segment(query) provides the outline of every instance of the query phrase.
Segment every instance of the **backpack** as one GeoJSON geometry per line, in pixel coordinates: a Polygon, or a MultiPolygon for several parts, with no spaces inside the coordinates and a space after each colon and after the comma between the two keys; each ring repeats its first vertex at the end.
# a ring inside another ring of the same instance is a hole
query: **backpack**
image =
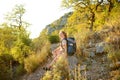
{"type": "Polygon", "coordinates": [[[71,56],[75,54],[76,50],[76,42],[74,37],[69,37],[66,39],[64,40],[67,40],[67,52],[68,56],[71,56]]]}

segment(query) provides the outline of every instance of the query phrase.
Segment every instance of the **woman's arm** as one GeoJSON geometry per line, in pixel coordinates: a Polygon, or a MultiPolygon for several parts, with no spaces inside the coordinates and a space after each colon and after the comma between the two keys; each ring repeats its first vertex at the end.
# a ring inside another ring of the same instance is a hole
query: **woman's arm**
{"type": "Polygon", "coordinates": [[[67,40],[64,40],[62,43],[62,48],[63,46],[65,56],[67,56],[67,40]]]}
{"type": "Polygon", "coordinates": [[[58,47],[55,49],[54,49],[52,53],[54,53],[58,51],[59,49],[60,51],[60,46],[58,47]]]}

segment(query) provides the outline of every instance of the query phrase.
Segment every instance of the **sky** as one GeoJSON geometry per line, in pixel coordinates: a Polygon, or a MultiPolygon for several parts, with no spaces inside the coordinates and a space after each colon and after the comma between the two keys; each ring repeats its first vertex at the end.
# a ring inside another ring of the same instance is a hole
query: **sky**
{"type": "Polygon", "coordinates": [[[18,4],[23,4],[25,9],[26,9],[26,13],[24,15],[23,19],[31,24],[28,29],[28,30],[31,34],[30,33],[30,38],[35,38],[39,36],[41,31],[45,28],[45,26],[60,18],[60,17],[64,15],[64,13],[66,13],[69,11],[66,9],[61,8],[61,1],[63,0],[0,0],[0,23],[4,22],[5,13],[6,15],[8,12],[12,12],[12,10],[15,6],[16,4],[20,5],[18,4]]]}

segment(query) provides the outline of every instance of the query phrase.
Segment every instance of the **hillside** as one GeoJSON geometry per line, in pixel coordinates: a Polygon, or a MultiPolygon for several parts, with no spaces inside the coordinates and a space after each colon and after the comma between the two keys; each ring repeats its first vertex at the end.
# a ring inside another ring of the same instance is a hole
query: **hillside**
{"type": "MultiPolygon", "coordinates": [[[[79,65],[75,68],[76,70],[77,71],[73,70],[75,74],[75,78],[76,78],[75,80],[83,79],[92,80],[100,80],[98,79],[105,80],[119,80],[119,76],[120,74],[119,69],[120,65],[119,61],[115,62],[118,64],[116,65],[113,63],[111,63],[111,58],[110,60],[108,55],[113,55],[106,52],[106,45],[108,48],[111,43],[110,41],[110,43],[106,42],[99,40],[101,41],[98,41],[100,36],[100,35],[104,36],[107,34],[105,33],[110,34],[112,32],[111,29],[107,29],[109,30],[103,30],[99,33],[100,34],[96,33],[90,37],[92,37],[92,38],[88,40],[94,40],[95,42],[91,44],[87,44],[87,46],[80,50],[82,51],[79,51],[83,53],[79,54],[77,52],[77,57],[79,61],[79,65]],[[97,34],[99,35],[96,35],[97,34]],[[95,38],[96,37],[98,38],[95,38]]],[[[23,78],[23,80],[41,80],[44,75],[45,75],[46,71],[45,71],[41,68],[43,67],[39,67],[36,71],[29,75],[25,75],[23,78]]],[[[52,75],[49,73],[54,73],[54,71],[47,71],[48,72],[45,80],[47,80],[47,76],[48,76],[52,75]]],[[[112,40],[113,40],[120,40],[120,36],[117,36],[118,39],[113,38],[112,40]]],[[[49,60],[48,58],[48,61],[45,65],[49,63],[50,60],[51,62],[51,57],[49,60]]],[[[118,41],[117,45],[115,44],[118,48],[118,46],[120,43],[120,41],[118,41]]],[[[120,30],[119,28],[119,30],[117,29],[119,32],[120,30]]],[[[55,46],[54,44],[53,46],[55,46]]],[[[113,30],[114,32],[114,29],[113,30]]],[[[118,53],[119,55],[119,52],[118,53]]],[[[49,77],[48,78],[49,80],[49,77]]]]}
{"type": "MultiPolygon", "coordinates": [[[[57,46],[59,45],[55,44],[60,41],[56,41],[58,37],[58,32],[61,30],[63,30],[67,32],[68,36],[73,36],[76,38],[77,46],[77,51],[75,56],[77,57],[79,63],[78,63],[77,67],[75,67],[73,71],[74,73],[74,79],[77,80],[119,80],[120,78],[120,35],[120,14],[119,16],[120,11],[120,7],[118,6],[114,8],[113,8],[111,12],[105,13],[102,11],[98,13],[99,12],[94,13],[96,14],[96,20],[94,23],[94,27],[93,31],[89,30],[89,25],[90,24],[86,23],[87,18],[83,16],[81,20],[81,15],[77,15],[78,14],[76,10],[76,12],[69,13],[52,23],[47,26],[46,27],[43,31],[38,39],[43,36],[45,35],[49,37],[47,38],[51,41],[49,42],[56,42],[51,44],[52,50],[57,46]],[[53,39],[50,39],[48,38],[52,38],[53,39]],[[77,16],[77,20],[76,17],[76,15],[77,16]],[[47,35],[46,33],[47,31],[47,35]],[[53,37],[54,35],[54,39],[53,37]]],[[[64,62],[62,63],[61,64],[62,60],[59,62],[59,61],[54,65],[57,66],[53,70],[49,71],[45,71],[41,68],[50,62],[52,59],[49,57],[44,65],[41,66],[32,73],[29,75],[25,75],[23,78],[23,80],[65,80],[66,79],[61,79],[61,75],[65,77],[65,78],[69,75],[66,75],[65,71],[64,62]],[[58,64],[59,64],[59,66],[55,65],[58,64]]]]}
{"type": "MultiPolygon", "coordinates": [[[[73,12],[66,13],[66,14],[60,17],[60,19],[54,21],[54,22],[47,25],[40,34],[38,38],[32,39],[29,38],[29,34],[26,29],[26,24],[18,27],[14,25],[9,25],[9,23],[3,23],[0,28],[1,33],[0,34],[0,68],[0,80],[120,80],[120,14],[120,2],[116,0],[108,0],[108,4],[102,0],[101,1],[101,2],[98,1],[91,3],[87,0],[82,2],[80,2],[77,0],[70,0],[67,2],[65,2],[67,0],[64,0],[64,5],[66,7],[72,7],[73,11],[73,12]],[[68,61],[65,57],[64,55],[61,55],[54,64],[51,70],[49,71],[43,70],[43,68],[51,62],[53,58],[52,55],[52,50],[59,46],[59,35],[58,35],[60,30],[62,30],[66,32],[68,37],[74,37],[76,41],[77,49],[75,54],[70,62],[75,61],[73,60],[77,58],[78,62],[76,66],[74,66],[72,70],[70,70],[68,61]]],[[[20,21],[18,17],[19,16],[19,6],[16,13],[15,11],[16,19],[20,21]]],[[[21,25],[21,22],[16,22],[16,24],[20,23],[21,25]]],[[[12,20],[15,18],[11,19],[12,20]]]]}

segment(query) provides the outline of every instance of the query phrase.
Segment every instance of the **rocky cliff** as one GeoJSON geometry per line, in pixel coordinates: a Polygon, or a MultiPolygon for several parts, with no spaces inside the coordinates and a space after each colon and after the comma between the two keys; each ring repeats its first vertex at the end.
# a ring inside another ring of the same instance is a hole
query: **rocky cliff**
{"type": "Polygon", "coordinates": [[[65,25],[67,22],[68,17],[72,14],[72,12],[68,12],[70,13],[67,13],[57,20],[50,24],[45,27],[46,31],[47,29],[47,34],[50,34],[55,31],[58,30],[63,29],[61,28],[65,27],[65,25]]]}

